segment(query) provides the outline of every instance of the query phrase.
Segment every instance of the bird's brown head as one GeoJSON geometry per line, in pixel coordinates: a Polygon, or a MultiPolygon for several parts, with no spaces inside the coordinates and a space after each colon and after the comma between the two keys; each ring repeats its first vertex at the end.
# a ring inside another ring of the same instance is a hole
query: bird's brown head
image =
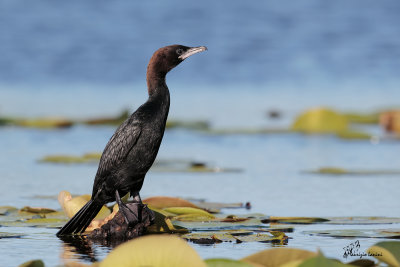
{"type": "Polygon", "coordinates": [[[148,65],[147,72],[147,81],[149,89],[153,82],[159,79],[165,79],[165,75],[172,69],[178,65],[187,58],[197,53],[207,50],[206,46],[193,47],[189,47],[181,45],[170,45],[159,49],[153,54],[148,65]]]}

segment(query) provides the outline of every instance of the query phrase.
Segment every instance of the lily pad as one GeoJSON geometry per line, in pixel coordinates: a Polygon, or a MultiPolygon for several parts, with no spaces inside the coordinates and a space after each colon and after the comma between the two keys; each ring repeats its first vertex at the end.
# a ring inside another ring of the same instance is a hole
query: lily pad
{"type": "Polygon", "coordinates": [[[329,221],[328,219],[315,217],[280,217],[270,216],[269,218],[261,220],[262,223],[277,223],[296,224],[308,224],[319,223],[329,221]]]}
{"type": "Polygon", "coordinates": [[[5,232],[0,232],[0,239],[9,238],[20,238],[25,235],[21,234],[13,233],[5,232]]]}
{"type": "Polygon", "coordinates": [[[155,196],[157,197],[152,197],[144,199],[143,203],[150,205],[150,206],[158,209],[162,209],[172,207],[185,207],[200,208],[194,204],[193,203],[188,201],[181,198],[170,197],[164,196],[155,196]]]}
{"type": "Polygon", "coordinates": [[[348,225],[361,225],[382,224],[391,224],[400,223],[400,218],[390,217],[368,217],[356,216],[354,217],[327,217],[325,218],[329,220],[323,223],[325,224],[329,224],[348,225]]]}
{"type": "Polygon", "coordinates": [[[346,130],[348,131],[343,131],[339,132],[335,135],[338,135],[336,136],[342,139],[355,140],[369,140],[373,137],[370,134],[358,131],[350,130],[346,130]]]}
{"type": "Polygon", "coordinates": [[[95,163],[99,162],[101,155],[102,154],[96,153],[88,153],[81,156],[61,155],[52,155],[46,156],[39,160],[39,162],[54,163],[65,164],[69,164],[90,163],[95,163]]]}
{"type": "Polygon", "coordinates": [[[322,236],[326,236],[340,238],[379,238],[396,239],[400,239],[400,229],[343,229],[339,230],[328,230],[308,231],[304,231],[303,234],[322,236]]]}
{"type": "Polygon", "coordinates": [[[205,211],[201,209],[190,207],[171,207],[167,208],[164,208],[164,211],[178,215],[182,215],[180,216],[176,216],[175,219],[179,218],[177,217],[183,218],[185,218],[181,216],[190,215],[196,217],[197,215],[197,217],[214,218],[214,216],[206,211],[205,211]]]}
{"type": "Polygon", "coordinates": [[[379,113],[377,112],[375,113],[344,113],[343,115],[347,118],[350,123],[365,124],[378,124],[379,122],[379,113]]]}
{"type": "Polygon", "coordinates": [[[283,243],[287,242],[288,238],[284,233],[280,233],[274,232],[274,234],[273,235],[265,233],[266,234],[260,233],[259,233],[252,235],[239,236],[235,238],[240,242],[252,242],[271,243],[283,243]]]}
{"type": "Polygon", "coordinates": [[[18,126],[34,128],[62,128],[71,127],[74,123],[74,122],[68,119],[62,118],[39,118],[35,119],[23,119],[15,121],[15,124],[18,126]]]}
{"type": "Polygon", "coordinates": [[[317,253],[305,250],[292,248],[276,248],[264,250],[248,256],[240,260],[252,264],[258,264],[262,266],[274,267],[277,266],[282,266],[287,263],[300,260],[300,262],[313,257],[317,256],[317,253]]]}
{"type": "Polygon", "coordinates": [[[182,239],[172,235],[148,235],[124,243],[115,248],[99,265],[100,267],[129,266],[180,266],[203,267],[207,266],[194,249],[182,239]]]}
{"type": "Polygon", "coordinates": [[[322,266],[333,267],[349,267],[349,265],[343,263],[337,260],[327,258],[321,254],[318,255],[318,256],[311,258],[307,259],[300,264],[299,267],[318,267],[322,266]]]}
{"type": "Polygon", "coordinates": [[[400,242],[379,242],[367,250],[369,256],[372,256],[379,260],[384,262],[390,266],[400,266],[400,242]]]}
{"type": "Polygon", "coordinates": [[[166,124],[166,128],[168,129],[175,128],[181,128],[193,130],[208,130],[210,127],[209,122],[201,120],[188,121],[176,120],[168,120],[166,124]]]}
{"type": "Polygon", "coordinates": [[[19,210],[22,211],[32,213],[41,214],[45,214],[49,213],[56,212],[56,210],[52,209],[36,207],[35,207],[26,206],[19,210]]]}
{"type": "Polygon", "coordinates": [[[241,261],[229,259],[220,258],[216,258],[214,259],[209,259],[205,260],[205,264],[206,263],[208,267],[254,267],[254,265],[251,265],[247,263],[241,261]]]}
{"type": "Polygon", "coordinates": [[[396,175],[400,174],[400,170],[348,170],[343,168],[333,167],[322,167],[322,168],[315,170],[309,171],[305,171],[305,173],[315,174],[338,175],[358,175],[362,176],[369,175],[396,175]]]}
{"type": "Polygon", "coordinates": [[[292,125],[292,130],[311,134],[316,133],[318,134],[335,133],[343,132],[347,130],[349,124],[348,120],[345,116],[330,109],[324,108],[314,108],[316,109],[311,109],[305,112],[298,117],[292,125]]]}
{"type": "Polygon", "coordinates": [[[45,267],[45,265],[43,261],[41,260],[33,260],[26,262],[18,266],[19,267],[45,267]]]}

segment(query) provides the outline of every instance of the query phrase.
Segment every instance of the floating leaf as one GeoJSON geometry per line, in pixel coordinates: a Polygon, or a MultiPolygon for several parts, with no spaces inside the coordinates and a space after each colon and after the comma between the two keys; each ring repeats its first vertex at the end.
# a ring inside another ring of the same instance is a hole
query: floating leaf
{"type": "Polygon", "coordinates": [[[199,208],[199,207],[192,203],[186,200],[179,198],[163,196],[155,196],[157,197],[152,197],[144,199],[143,203],[147,204],[153,207],[158,209],[162,209],[172,207],[186,207],[199,208]]]}
{"type": "Polygon", "coordinates": [[[39,162],[54,163],[70,164],[87,163],[96,163],[100,160],[101,154],[97,153],[88,153],[81,156],[60,155],[51,155],[44,157],[43,158],[39,160],[39,162]]]}
{"type": "Polygon", "coordinates": [[[123,110],[120,114],[114,117],[109,117],[97,118],[85,120],[83,122],[84,124],[93,125],[119,125],[125,121],[129,116],[130,115],[130,111],[128,110],[123,110]]]}
{"type": "Polygon", "coordinates": [[[251,235],[239,236],[235,238],[240,242],[253,242],[272,243],[278,243],[285,242],[289,239],[288,238],[284,233],[279,233],[279,234],[275,232],[274,235],[260,233],[251,235]]]}
{"type": "MultiPolygon", "coordinates": [[[[67,191],[61,191],[59,194],[58,199],[59,203],[67,216],[71,218],[90,200],[91,196],[89,195],[84,195],[72,198],[71,194],[67,191]]],[[[104,205],[98,214],[95,218],[95,220],[102,220],[111,214],[111,211],[105,206],[104,205]]]]}
{"type": "Polygon", "coordinates": [[[316,109],[311,109],[300,115],[295,121],[292,126],[292,130],[307,133],[336,133],[346,131],[348,128],[348,121],[346,117],[332,110],[324,108],[314,108],[316,109]]]}
{"type": "Polygon", "coordinates": [[[45,214],[49,213],[56,212],[56,210],[46,208],[34,207],[26,206],[19,210],[21,211],[40,214],[45,214]]]}
{"type": "Polygon", "coordinates": [[[350,123],[367,124],[378,124],[379,120],[379,113],[371,113],[367,114],[357,113],[344,113],[343,115],[347,118],[350,123]]]}
{"type": "Polygon", "coordinates": [[[359,238],[392,238],[396,239],[400,238],[400,229],[343,229],[339,230],[329,230],[307,231],[302,232],[305,234],[323,236],[335,237],[340,238],[345,238],[350,237],[354,238],[358,237],[359,238]]]}
{"type": "Polygon", "coordinates": [[[308,251],[306,250],[290,248],[276,248],[274,249],[270,249],[261,251],[241,259],[243,261],[250,264],[257,264],[268,267],[277,267],[289,262],[308,259],[309,258],[317,256],[317,253],[308,251]]]}
{"type": "Polygon", "coordinates": [[[261,220],[262,223],[278,223],[297,224],[308,224],[319,223],[329,221],[328,219],[315,217],[282,217],[270,216],[269,218],[261,220]]]}
{"type": "Polygon", "coordinates": [[[148,235],[127,242],[117,247],[100,263],[99,267],[111,267],[118,266],[122,267],[129,266],[180,266],[203,267],[207,266],[194,249],[183,240],[182,239],[172,235],[148,235]]]}
{"type": "Polygon", "coordinates": [[[359,175],[363,176],[368,175],[396,175],[400,174],[400,170],[347,170],[343,168],[333,167],[324,167],[319,169],[311,171],[306,171],[305,173],[317,174],[338,175],[359,175]]]}
{"type": "Polygon", "coordinates": [[[299,267],[319,267],[323,266],[330,267],[349,267],[349,265],[347,265],[337,260],[327,258],[321,254],[318,255],[318,256],[311,258],[307,259],[300,264],[299,267]]]}
{"type": "Polygon", "coordinates": [[[205,260],[205,264],[206,263],[208,267],[254,267],[254,265],[251,265],[247,263],[241,261],[229,259],[220,258],[216,258],[214,259],[209,259],[205,260]]]}
{"type": "Polygon", "coordinates": [[[0,239],[7,238],[20,238],[25,235],[21,234],[13,233],[5,232],[0,232],[0,239]]]}
{"type": "MultiPolygon", "coordinates": [[[[191,215],[195,217],[198,216],[196,217],[214,218],[214,216],[206,211],[205,211],[201,209],[190,207],[171,207],[167,208],[164,208],[164,211],[178,215],[191,215]]],[[[182,218],[185,216],[179,216],[182,218]]]]}
{"type": "Polygon", "coordinates": [[[375,246],[370,247],[367,251],[369,255],[374,257],[380,261],[382,261],[386,263],[390,266],[400,266],[400,242],[380,242],[373,245],[375,246]]]}
{"type": "Polygon", "coordinates": [[[23,119],[15,121],[15,124],[19,126],[25,127],[38,128],[62,128],[71,127],[74,123],[73,121],[63,118],[40,118],[36,119],[23,119]]]}
{"type": "Polygon", "coordinates": [[[210,128],[209,123],[210,122],[200,120],[194,121],[186,121],[172,120],[168,120],[166,124],[166,128],[168,129],[173,128],[182,128],[194,130],[207,130],[210,128]]]}
{"type": "Polygon", "coordinates": [[[327,217],[325,218],[329,220],[323,223],[325,224],[329,224],[348,225],[360,225],[381,224],[389,224],[400,223],[400,218],[388,217],[368,217],[356,216],[354,217],[327,217]]]}
{"type": "Polygon", "coordinates": [[[336,136],[342,139],[352,139],[365,140],[369,140],[373,137],[370,134],[362,132],[351,130],[346,130],[348,131],[343,131],[339,132],[335,135],[338,135],[336,136]]]}
{"type": "Polygon", "coordinates": [[[26,262],[18,266],[19,267],[45,267],[45,266],[42,260],[32,260],[27,262],[26,262]]]}

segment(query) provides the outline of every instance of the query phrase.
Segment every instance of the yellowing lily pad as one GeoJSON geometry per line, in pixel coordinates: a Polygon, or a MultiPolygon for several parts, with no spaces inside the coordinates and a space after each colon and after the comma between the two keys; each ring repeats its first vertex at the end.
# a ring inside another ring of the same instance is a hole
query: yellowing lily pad
{"type": "Polygon", "coordinates": [[[40,118],[36,119],[23,119],[15,121],[15,124],[19,126],[25,127],[36,128],[62,128],[71,127],[74,123],[73,121],[63,118],[40,118]]]}
{"type": "Polygon", "coordinates": [[[179,198],[163,196],[156,196],[158,197],[153,197],[147,198],[143,200],[143,203],[147,204],[153,207],[158,209],[162,209],[172,207],[186,207],[199,208],[194,204],[186,200],[179,198]]]}
{"type": "Polygon", "coordinates": [[[262,223],[277,223],[296,224],[308,224],[319,223],[329,221],[328,219],[315,217],[282,217],[270,216],[269,218],[261,220],[262,223]]]}
{"type": "MultiPolygon", "coordinates": [[[[90,200],[90,195],[84,195],[72,198],[71,194],[67,191],[60,191],[58,199],[59,203],[67,216],[71,218],[90,200]]],[[[111,211],[105,206],[104,205],[98,214],[95,218],[95,220],[102,220],[111,214],[111,211]]]]}
{"type": "Polygon", "coordinates": [[[374,257],[380,261],[384,262],[390,266],[400,266],[400,242],[379,242],[373,246],[368,249],[367,251],[369,255],[374,257]]]}
{"type": "Polygon", "coordinates": [[[186,242],[180,238],[172,235],[148,235],[127,242],[117,247],[100,263],[99,267],[131,266],[180,266],[203,267],[207,266],[194,249],[186,242]]]}
{"type": "Polygon", "coordinates": [[[295,121],[292,126],[292,130],[307,133],[315,133],[319,134],[334,133],[343,132],[348,129],[348,122],[347,118],[343,115],[332,110],[325,108],[314,108],[316,109],[311,109],[300,115],[295,121]]]}
{"type": "Polygon", "coordinates": [[[56,210],[47,208],[33,207],[25,206],[27,207],[23,207],[20,211],[34,213],[41,214],[45,214],[49,213],[56,212],[56,210]]]}

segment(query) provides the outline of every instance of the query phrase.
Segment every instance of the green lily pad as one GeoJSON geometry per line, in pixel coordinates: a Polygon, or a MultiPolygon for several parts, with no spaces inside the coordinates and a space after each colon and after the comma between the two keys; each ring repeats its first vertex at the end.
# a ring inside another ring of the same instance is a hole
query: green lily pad
{"type": "Polygon", "coordinates": [[[330,267],[347,267],[352,266],[343,263],[337,260],[327,258],[321,254],[318,255],[318,256],[311,258],[307,259],[300,264],[299,267],[319,267],[323,266],[330,267]]]}
{"type": "Polygon", "coordinates": [[[400,239],[400,229],[344,229],[340,230],[329,230],[307,231],[303,231],[304,234],[321,236],[325,236],[341,238],[379,238],[396,239],[400,239]]]}
{"type": "Polygon", "coordinates": [[[181,128],[193,130],[207,130],[211,127],[210,126],[209,122],[201,120],[188,121],[176,120],[168,120],[166,124],[166,128],[168,129],[175,128],[181,128]]]}
{"type": "Polygon", "coordinates": [[[208,267],[251,267],[254,266],[241,261],[229,259],[220,258],[216,258],[214,259],[206,259],[205,262],[206,263],[208,267]]]}
{"type": "Polygon", "coordinates": [[[375,113],[365,113],[367,114],[359,113],[344,113],[343,115],[347,118],[350,123],[365,124],[378,124],[379,122],[379,113],[377,112],[375,113]]]}
{"type": "Polygon", "coordinates": [[[370,140],[372,137],[373,136],[367,133],[351,130],[347,130],[349,131],[345,131],[339,132],[336,134],[336,136],[342,139],[357,140],[370,140]]]}
{"type": "Polygon", "coordinates": [[[18,266],[19,267],[45,267],[44,262],[41,260],[32,260],[27,262],[26,262],[18,266]]]}
{"type": "Polygon", "coordinates": [[[259,233],[251,235],[239,236],[235,238],[240,242],[253,242],[272,243],[278,243],[285,242],[289,239],[288,238],[284,233],[280,232],[274,232],[270,234],[264,233],[259,233]]]}

